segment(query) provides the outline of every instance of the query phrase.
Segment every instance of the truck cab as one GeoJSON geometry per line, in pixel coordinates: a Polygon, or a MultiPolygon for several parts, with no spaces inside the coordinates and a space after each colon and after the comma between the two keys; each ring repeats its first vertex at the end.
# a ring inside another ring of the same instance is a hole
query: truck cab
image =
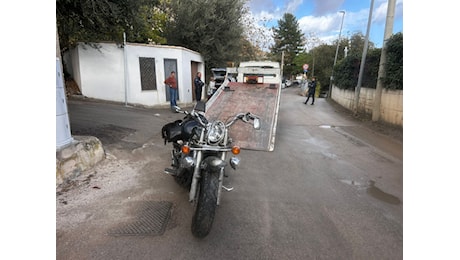
{"type": "Polygon", "coordinates": [[[248,61],[246,62],[241,62],[238,68],[232,67],[227,69],[227,75],[237,75],[236,81],[239,82],[251,84],[259,84],[266,83],[281,84],[281,78],[280,65],[278,62],[268,61],[248,61]]]}

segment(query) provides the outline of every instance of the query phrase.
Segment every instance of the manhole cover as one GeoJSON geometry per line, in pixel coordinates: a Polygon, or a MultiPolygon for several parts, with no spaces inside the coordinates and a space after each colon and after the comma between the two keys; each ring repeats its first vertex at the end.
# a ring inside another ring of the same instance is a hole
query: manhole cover
{"type": "Polygon", "coordinates": [[[140,203],[135,212],[136,218],[132,221],[127,223],[123,223],[119,226],[113,229],[108,232],[109,235],[120,236],[155,236],[163,234],[167,225],[170,215],[170,211],[172,206],[172,202],[162,201],[159,202],[155,201],[146,201],[140,203]]]}

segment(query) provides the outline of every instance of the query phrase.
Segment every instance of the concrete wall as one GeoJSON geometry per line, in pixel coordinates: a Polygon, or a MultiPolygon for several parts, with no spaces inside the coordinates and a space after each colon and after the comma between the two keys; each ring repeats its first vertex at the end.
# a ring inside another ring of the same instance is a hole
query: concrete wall
{"type": "MultiPolygon", "coordinates": [[[[123,49],[118,47],[116,44],[97,44],[101,47],[97,49],[85,44],[78,44],[78,55],[79,65],[78,70],[80,73],[80,82],[76,81],[80,86],[82,94],[88,97],[105,100],[124,102],[125,98],[124,75],[123,49]]],[[[75,66],[73,70],[77,69],[75,66]]]]}
{"type": "Polygon", "coordinates": [[[138,44],[127,44],[123,47],[114,43],[96,43],[100,48],[94,48],[86,44],[80,43],[76,48],[70,51],[66,57],[67,68],[78,85],[83,95],[87,97],[110,101],[123,102],[130,104],[137,104],[147,106],[153,106],[160,105],[169,106],[169,101],[166,100],[166,96],[164,84],[165,77],[164,64],[164,59],[175,59],[177,62],[177,70],[176,74],[179,84],[179,104],[190,103],[193,101],[192,89],[192,80],[195,75],[191,75],[191,62],[198,62],[198,68],[202,73],[202,79],[205,80],[204,61],[200,54],[182,47],[138,44]],[[151,58],[155,58],[156,90],[142,90],[141,81],[139,59],[140,57],[151,58]]]}
{"type": "MultiPolygon", "coordinates": [[[[389,90],[383,89],[382,94],[380,110],[381,108],[380,120],[394,125],[403,126],[403,90],[389,90]]],[[[354,104],[355,92],[350,90],[346,90],[340,89],[334,86],[332,92],[332,99],[339,104],[346,108],[350,110],[354,110],[354,104]]],[[[368,114],[372,114],[375,89],[365,88],[361,88],[360,93],[358,105],[358,111],[367,113],[368,114]]]]}

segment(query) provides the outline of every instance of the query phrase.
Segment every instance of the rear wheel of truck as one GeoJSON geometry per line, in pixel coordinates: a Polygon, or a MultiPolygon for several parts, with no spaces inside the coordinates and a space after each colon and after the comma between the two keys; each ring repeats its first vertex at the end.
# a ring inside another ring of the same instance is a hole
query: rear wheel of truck
{"type": "Polygon", "coordinates": [[[196,206],[194,215],[192,219],[192,234],[198,238],[202,238],[208,235],[211,229],[213,222],[217,205],[218,183],[218,173],[206,172],[202,172],[198,193],[198,196],[195,207],[196,206]]]}

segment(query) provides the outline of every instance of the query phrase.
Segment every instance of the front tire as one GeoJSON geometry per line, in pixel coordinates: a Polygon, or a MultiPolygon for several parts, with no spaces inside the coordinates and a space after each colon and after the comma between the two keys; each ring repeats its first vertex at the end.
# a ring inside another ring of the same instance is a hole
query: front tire
{"type": "Polygon", "coordinates": [[[213,222],[217,205],[218,183],[218,173],[208,172],[204,171],[202,174],[198,193],[198,197],[196,202],[196,207],[194,215],[192,219],[192,234],[198,238],[202,238],[208,235],[211,229],[213,222]]]}

